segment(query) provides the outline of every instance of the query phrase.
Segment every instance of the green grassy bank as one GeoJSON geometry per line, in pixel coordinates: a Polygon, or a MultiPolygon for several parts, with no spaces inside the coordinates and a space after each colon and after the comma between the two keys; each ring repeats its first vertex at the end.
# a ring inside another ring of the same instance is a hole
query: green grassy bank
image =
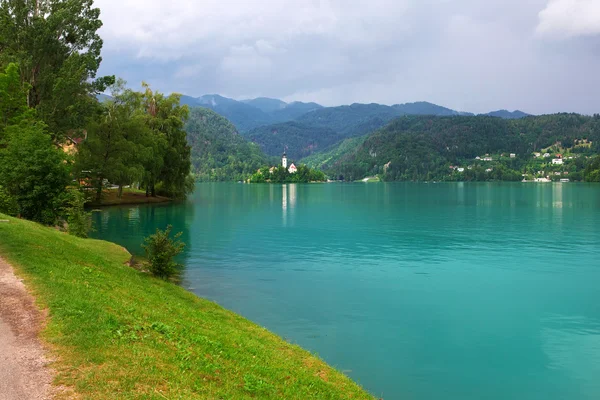
{"type": "Polygon", "coordinates": [[[0,234],[0,255],[13,265],[37,298],[40,306],[49,310],[49,321],[42,335],[57,360],[54,366],[58,373],[55,383],[72,388],[79,398],[100,399],[366,399],[373,398],[349,379],[306,351],[210,301],[201,299],[177,286],[151,277],[128,267],[129,253],[115,244],[94,240],[84,240],[29,222],[0,215],[0,234]]]}

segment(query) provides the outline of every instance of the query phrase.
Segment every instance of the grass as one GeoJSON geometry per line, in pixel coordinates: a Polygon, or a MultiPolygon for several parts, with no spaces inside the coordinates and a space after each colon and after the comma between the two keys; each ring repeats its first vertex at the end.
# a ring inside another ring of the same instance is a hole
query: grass
{"type": "Polygon", "coordinates": [[[163,203],[171,201],[169,198],[160,196],[152,197],[146,197],[145,191],[128,188],[124,188],[121,199],[117,197],[118,191],[117,189],[108,189],[103,191],[102,201],[99,203],[95,201],[89,203],[89,206],[96,207],[102,206],[125,205],[155,203],[163,203]]]}
{"type": "Polygon", "coordinates": [[[344,375],[299,347],[288,343],[272,333],[211,302],[197,297],[173,284],[153,278],[126,265],[131,255],[123,248],[108,242],[81,239],[26,221],[0,215],[0,234],[0,255],[13,265],[37,298],[40,306],[49,311],[49,319],[42,338],[49,346],[57,360],[53,367],[58,371],[55,383],[72,388],[78,398],[90,399],[373,399],[370,395],[344,375]]]}

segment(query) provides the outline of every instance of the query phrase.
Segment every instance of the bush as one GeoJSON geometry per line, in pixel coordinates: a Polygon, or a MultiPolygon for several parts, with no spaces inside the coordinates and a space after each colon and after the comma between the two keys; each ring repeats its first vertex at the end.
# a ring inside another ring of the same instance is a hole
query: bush
{"type": "Polygon", "coordinates": [[[83,238],[87,238],[91,230],[92,232],[92,222],[91,213],[84,210],[85,200],[84,194],[76,190],[72,190],[69,194],[68,205],[66,211],[67,220],[68,226],[67,231],[71,235],[83,238]]]}
{"type": "Polygon", "coordinates": [[[5,147],[0,147],[0,183],[4,194],[10,198],[13,205],[16,204],[18,208],[17,212],[21,217],[48,225],[53,225],[59,217],[59,212],[63,203],[66,188],[70,182],[70,165],[64,152],[55,146],[50,135],[46,131],[43,123],[33,121],[22,121],[20,125],[11,126],[5,129],[8,140],[5,147]]]}
{"type": "Polygon", "coordinates": [[[145,250],[149,263],[149,271],[155,276],[163,279],[178,278],[184,266],[174,261],[174,258],[183,251],[185,244],[178,239],[182,234],[182,232],[177,233],[172,240],[170,236],[173,227],[169,224],[164,231],[157,229],[155,234],[151,235],[145,239],[142,246],[145,250]]]}
{"type": "Polygon", "coordinates": [[[3,190],[2,186],[0,186],[0,212],[12,216],[17,216],[18,212],[18,205],[15,199],[3,190]]]}

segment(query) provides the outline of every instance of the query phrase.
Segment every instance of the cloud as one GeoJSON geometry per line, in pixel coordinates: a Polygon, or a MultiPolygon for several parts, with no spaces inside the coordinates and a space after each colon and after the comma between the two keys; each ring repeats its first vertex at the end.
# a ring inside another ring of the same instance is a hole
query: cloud
{"type": "Polygon", "coordinates": [[[537,27],[536,32],[540,35],[556,36],[557,35],[569,37],[579,36],[596,35],[600,34],[600,1],[596,0],[550,0],[547,6],[539,14],[539,23],[537,27]]]}
{"type": "Polygon", "coordinates": [[[376,102],[388,104],[424,100],[467,111],[482,112],[500,108],[519,108],[532,113],[565,111],[598,112],[600,104],[591,94],[600,91],[600,80],[594,72],[600,67],[600,56],[595,49],[596,43],[581,35],[590,34],[600,25],[592,20],[598,1],[570,0],[448,0],[208,0],[172,0],[168,2],[157,0],[96,0],[104,25],[100,33],[105,41],[101,73],[119,75],[136,86],[143,79],[164,92],[176,91],[195,96],[216,93],[236,98],[259,96],[319,102],[325,105],[348,104],[354,102],[376,102]],[[565,28],[559,24],[560,4],[567,4],[578,16],[565,28]],[[571,36],[569,41],[540,40],[542,35],[571,36]]]}

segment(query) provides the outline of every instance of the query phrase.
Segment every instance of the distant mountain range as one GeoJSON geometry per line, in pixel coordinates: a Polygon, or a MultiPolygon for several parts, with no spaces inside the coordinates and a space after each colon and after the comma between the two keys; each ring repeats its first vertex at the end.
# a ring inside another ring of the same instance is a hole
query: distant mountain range
{"type": "Polygon", "coordinates": [[[239,101],[221,96],[216,95],[206,95],[196,98],[186,96],[182,96],[181,103],[193,107],[199,106],[211,109],[229,120],[242,132],[248,131],[257,127],[270,124],[290,121],[295,119],[306,113],[323,108],[323,106],[313,103],[294,102],[289,104],[277,99],[261,98],[239,101]]]}
{"type": "MultiPolygon", "coordinates": [[[[369,104],[358,103],[334,107],[325,107],[313,102],[297,102],[287,103],[278,99],[262,97],[239,101],[216,94],[210,94],[197,97],[182,95],[181,103],[193,107],[204,107],[212,110],[231,121],[240,132],[247,132],[258,127],[292,121],[304,122],[321,120],[320,125],[327,125],[332,123],[321,121],[325,118],[334,117],[344,119],[346,124],[358,132],[368,128],[374,123],[369,119],[376,118],[383,122],[380,126],[399,116],[408,115],[463,116],[474,116],[475,114],[468,112],[458,111],[427,102],[419,102],[400,104],[389,106],[375,103],[369,104]],[[309,116],[305,114],[321,110],[321,114],[309,116]],[[366,128],[356,128],[357,123],[366,128]]],[[[497,110],[483,115],[492,116],[507,119],[517,119],[531,115],[518,110],[512,112],[505,110],[497,110]]],[[[97,98],[102,101],[110,100],[110,96],[100,93],[97,98]]]]}

